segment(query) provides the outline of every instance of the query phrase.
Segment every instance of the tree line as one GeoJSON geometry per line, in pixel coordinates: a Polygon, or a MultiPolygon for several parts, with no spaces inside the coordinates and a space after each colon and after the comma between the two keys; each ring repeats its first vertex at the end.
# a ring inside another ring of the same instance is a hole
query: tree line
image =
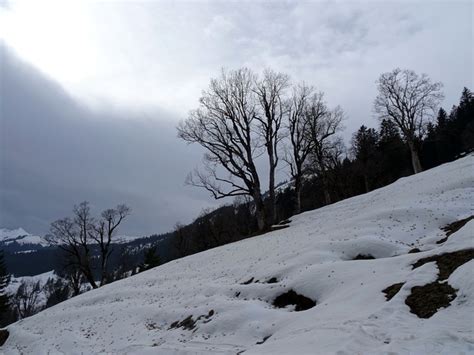
{"type": "Polygon", "coordinates": [[[175,257],[183,256],[268,231],[273,224],[283,221],[300,212],[316,208],[390,184],[400,178],[454,160],[463,154],[474,151],[474,95],[468,88],[463,88],[459,104],[452,107],[449,114],[439,106],[443,97],[442,84],[431,80],[426,74],[419,75],[413,71],[397,69],[382,74],[376,82],[378,92],[374,100],[373,108],[379,120],[379,126],[372,129],[363,124],[352,136],[350,146],[346,147],[340,135],[345,114],[339,106],[330,107],[324,99],[325,94],[304,83],[291,84],[288,75],[267,70],[260,77],[247,68],[234,71],[223,71],[219,78],[211,80],[208,90],[203,91],[199,107],[190,113],[189,117],[178,126],[178,136],[188,143],[197,143],[206,149],[202,167],[192,172],[187,179],[188,184],[205,188],[217,199],[237,195],[233,204],[226,204],[213,211],[205,211],[192,223],[186,226],[178,224],[174,231],[175,257]],[[287,170],[290,180],[276,187],[274,175],[277,166],[287,170]],[[257,165],[268,160],[267,177],[259,175],[257,165]],[[268,180],[268,191],[262,191],[263,178],[268,180]]]}
{"type": "MultiPolygon", "coordinates": [[[[202,92],[199,105],[178,127],[178,137],[189,143],[197,143],[206,150],[201,168],[193,171],[186,180],[189,184],[206,189],[217,199],[233,196],[246,196],[251,198],[259,231],[268,230],[277,220],[277,203],[275,185],[275,173],[279,164],[284,164],[289,173],[294,193],[292,214],[301,213],[301,193],[305,179],[317,177],[325,204],[333,202],[335,176],[342,167],[343,160],[349,158],[340,135],[344,114],[340,106],[330,107],[324,98],[324,94],[303,82],[292,84],[288,75],[267,69],[260,76],[246,67],[237,70],[227,71],[223,70],[219,78],[212,79],[208,89],[202,92]],[[268,173],[266,177],[260,173],[258,167],[266,159],[268,173]],[[263,180],[267,180],[268,192],[264,195],[263,180]]],[[[379,92],[374,101],[374,110],[381,121],[381,139],[375,130],[362,127],[353,138],[352,149],[363,176],[366,192],[370,189],[368,173],[374,162],[372,151],[377,144],[385,145],[379,139],[392,144],[401,143],[408,148],[413,174],[423,170],[420,158],[421,144],[433,126],[432,122],[443,96],[441,83],[432,81],[425,73],[420,75],[410,70],[402,70],[397,68],[380,76],[376,83],[379,92]]]]}

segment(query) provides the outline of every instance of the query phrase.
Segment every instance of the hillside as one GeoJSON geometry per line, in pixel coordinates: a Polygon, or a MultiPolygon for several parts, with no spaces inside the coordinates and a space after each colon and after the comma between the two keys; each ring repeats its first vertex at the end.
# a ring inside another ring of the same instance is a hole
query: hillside
{"type": "Polygon", "coordinates": [[[121,353],[205,354],[212,353],[246,354],[383,353],[465,353],[473,351],[474,278],[472,257],[474,220],[455,223],[474,214],[474,155],[398,181],[392,185],[316,210],[294,216],[287,228],[176,260],[151,270],[76,297],[8,327],[10,335],[2,349],[5,354],[36,354],[54,352],[71,354],[104,352],[121,353]],[[450,306],[444,309],[425,308],[443,300],[450,306]],[[430,257],[457,251],[447,258],[430,257]],[[297,305],[280,308],[289,302],[297,305]],[[389,301],[382,290],[392,297],[389,301]],[[429,284],[428,289],[417,287],[429,284]]]}

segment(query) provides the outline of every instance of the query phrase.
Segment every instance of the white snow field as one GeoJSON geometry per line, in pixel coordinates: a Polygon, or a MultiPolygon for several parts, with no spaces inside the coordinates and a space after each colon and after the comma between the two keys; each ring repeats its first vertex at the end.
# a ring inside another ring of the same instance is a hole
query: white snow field
{"type": "Polygon", "coordinates": [[[177,260],[140,274],[81,295],[9,326],[10,336],[1,350],[7,354],[89,354],[93,353],[184,354],[421,354],[474,354],[474,259],[455,269],[447,281],[458,293],[449,307],[440,309],[430,318],[418,318],[404,302],[412,287],[425,285],[437,279],[438,268],[433,261],[413,270],[412,263],[424,257],[473,247],[474,219],[442,243],[435,243],[447,235],[439,228],[474,214],[474,155],[456,161],[398,181],[387,187],[291,218],[290,227],[177,260]],[[271,305],[275,297],[291,289],[315,301],[316,307],[297,312],[290,307],[276,308],[271,305]],[[401,290],[388,302],[382,290],[391,285],[405,281],[401,290]],[[358,254],[371,254],[376,260],[351,260],[358,254]],[[185,329],[193,322],[172,323],[185,320],[190,315],[196,321],[194,329],[185,329]],[[419,253],[407,253],[414,247],[421,249],[419,253]],[[265,283],[273,277],[277,279],[275,283],[265,283]]]}

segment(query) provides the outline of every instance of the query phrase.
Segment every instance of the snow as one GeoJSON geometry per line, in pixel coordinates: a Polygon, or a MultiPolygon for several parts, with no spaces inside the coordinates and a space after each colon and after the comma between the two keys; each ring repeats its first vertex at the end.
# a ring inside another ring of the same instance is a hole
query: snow
{"type": "MultiPolygon", "coordinates": [[[[21,245],[31,244],[40,246],[45,247],[56,245],[55,241],[49,236],[44,237],[30,234],[22,228],[12,229],[0,228],[0,244],[8,245],[15,242],[21,245]]],[[[138,239],[145,238],[142,236],[137,236],[122,235],[118,236],[113,236],[113,244],[122,244],[132,242],[138,239]]],[[[32,253],[36,250],[31,250],[32,253]]]]}
{"type": "Polygon", "coordinates": [[[19,228],[11,230],[9,229],[1,228],[0,231],[0,240],[16,238],[16,237],[25,235],[29,235],[30,234],[23,229],[24,228],[19,228]]]}
{"type": "Polygon", "coordinates": [[[388,353],[399,354],[474,353],[473,321],[474,307],[474,261],[464,264],[451,274],[447,282],[458,290],[458,296],[448,308],[439,310],[432,318],[422,319],[411,313],[404,301],[413,286],[424,285],[437,279],[436,263],[427,263],[414,270],[411,265],[420,258],[445,252],[473,247],[474,219],[442,244],[435,243],[446,235],[440,228],[447,224],[474,214],[474,155],[398,181],[390,186],[319,209],[292,217],[290,227],[183,258],[81,295],[9,326],[10,336],[2,350],[7,354],[30,353],[38,354],[55,353],[79,354],[83,353],[196,354],[235,354],[242,351],[246,354],[373,354],[388,353]],[[277,309],[271,305],[273,298],[291,289],[316,301],[318,305],[306,311],[294,312],[291,308],[277,309]],[[169,327],[173,322],[208,314],[211,309],[215,313],[208,318],[200,317],[194,330],[169,327]],[[400,291],[388,302],[381,291],[393,283],[405,282],[400,291]],[[376,260],[351,260],[357,254],[372,254],[376,260]],[[272,277],[277,277],[278,283],[264,283],[272,277]],[[421,249],[420,253],[408,254],[413,247],[421,249]],[[260,282],[242,284],[252,277],[260,282]]]}
{"type": "Polygon", "coordinates": [[[114,244],[123,244],[127,243],[132,242],[138,239],[149,238],[149,237],[139,236],[121,235],[117,236],[114,236],[112,240],[114,244]]]}
{"type": "MultiPolygon", "coordinates": [[[[10,282],[5,291],[8,294],[15,294],[20,286],[21,282],[25,281],[23,282],[34,284],[39,281],[41,286],[44,286],[49,279],[53,279],[54,280],[58,278],[53,269],[51,271],[36,275],[32,276],[27,276],[17,277],[11,276],[10,282]]],[[[47,297],[44,291],[42,291],[36,303],[37,307],[43,307],[46,303],[47,297]]]]}
{"type": "Polygon", "coordinates": [[[40,281],[40,283],[44,285],[49,279],[57,279],[58,276],[55,274],[54,270],[52,270],[47,272],[40,274],[32,276],[23,276],[19,277],[11,276],[11,279],[9,284],[7,288],[6,289],[7,293],[15,293],[19,286],[22,281],[33,283],[40,281]]]}
{"type": "Polygon", "coordinates": [[[28,254],[36,252],[36,250],[35,250],[29,249],[31,250],[25,250],[16,252],[13,254],[28,254]]]}
{"type": "Polygon", "coordinates": [[[46,238],[31,234],[26,231],[22,228],[12,229],[0,228],[0,243],[5,244],[3,245],[8,245],[15,242],[22,245],[29,244],[39,245],[45,247],[52,245],[46,238]]]}

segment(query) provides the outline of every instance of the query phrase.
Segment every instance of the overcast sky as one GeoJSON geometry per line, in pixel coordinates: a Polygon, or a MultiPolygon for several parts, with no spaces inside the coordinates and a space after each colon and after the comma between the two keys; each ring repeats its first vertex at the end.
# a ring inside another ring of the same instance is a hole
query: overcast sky
{"type": "Polygon", "coordinates": [[[146,234],[169,231],[176,222],[190,222],[202,208],[217,205],[204,192],[183,185],[186,174],[198,164],[202,153],[197,147],[187,146],[176,138],[175,126],[197,103],[201,92],[223,67],[231,69],[246,66],[258,71],[268,67],[290,74],[294,82],[303,80],[325,92],[330,106],[341,105],[346,113],[344,137],[346,141],[361,124],[378,126],[371,110],[376,91],[374,82],[380,74],[396,67],[408,68],[429,74],[432,79],[444,83],[445,100],[442,105],[448,109],[458,101],[463,86],[473,89],[473,1],[299,1],[188,1],[31,1],[11,2],[0,0],[1,71],[0,82],[0,227],[22,227],[34,233],[45,233],[54,219],[67,215],[74,203],[89,199],[97,211],[121,202],[129,203],[134,212],[122,231],[129,234],[146,234]]]}

